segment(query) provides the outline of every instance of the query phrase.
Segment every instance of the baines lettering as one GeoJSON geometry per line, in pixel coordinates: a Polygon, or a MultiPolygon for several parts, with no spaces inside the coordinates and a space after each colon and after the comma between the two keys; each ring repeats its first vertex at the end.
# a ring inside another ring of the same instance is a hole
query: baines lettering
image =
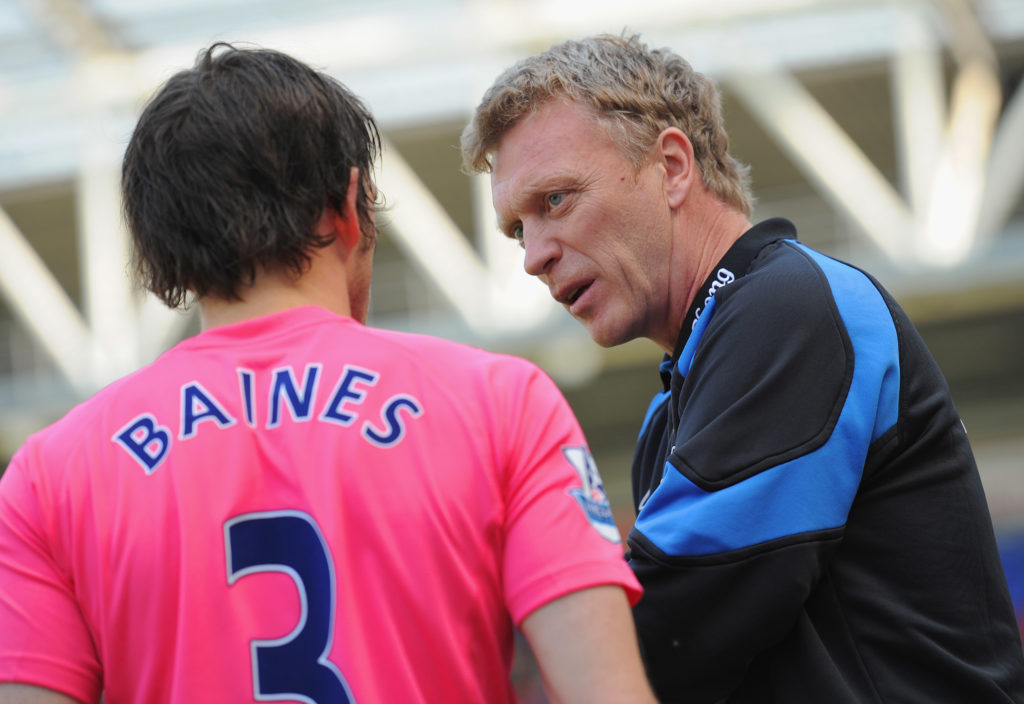
{"type": "MultiPolygon", "coordinates": [[[[131,456],[148,475],[153,473],[166,458],[174,440],[188,440],[204,429],[228,429],[241,421],[251,427],[256,427],[260,414],[257,401],[257,377],[251,370],[240,368],[236,370],[239,386],[237,408],[235,412],[196,380],[182,385],[180,392],[178,431],[176,435],[151,413],[141,413],[124,425],[111,439],[131,456]]],[[[380,373],[351,365],[345,366],[324,403],[318,405],[317,397],[322,381],[322,365],[308,364],[299,378],[292,367],[276,368],[269,376],[265,428],[272,430],[288,419],[292,422],[307,422],[311,420],[348,427],[359,419],[359,408],[367,398],[367,392],[379,381],[380,373]]],[[[365,441],[378,447],[387,448],[397,445],[405,436],[407,419],[421,416],[424,408],[416,398],[408,394],[396,394],[380,405],[379,419],[362,421],[358,427],[365,441]]]]}
{"type": "Polygon", "coordinates": [[[735,280],[735,276],[733,272],[723,267],[716,272],[716,277],[709,287],[706,298],[704,299],[703,306],[695,309],[693,320],[691,324],[691,329],[695,326],[700,317],[701,313],[705,309],[717,290],[735,280]]]}

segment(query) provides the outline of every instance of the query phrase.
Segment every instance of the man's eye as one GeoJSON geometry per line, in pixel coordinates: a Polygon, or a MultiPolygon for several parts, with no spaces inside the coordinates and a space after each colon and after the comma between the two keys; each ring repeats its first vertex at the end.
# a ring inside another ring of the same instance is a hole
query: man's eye
{"type": "Polygon", "coordinates": [[[564,199],[565,194],[560,192],[555,192],[557,193],[552,193],[547,196],[547,201],[550,206],[556,207],[562,203],[564,199]]]}
{"type": "Polygon", "coordinates": [[[521,245],[523,244],[523,240],[524,236],[523,231],[523,226],[519,224],[512,227],[510,231],[510,236],[515,240],[521,245]]]}

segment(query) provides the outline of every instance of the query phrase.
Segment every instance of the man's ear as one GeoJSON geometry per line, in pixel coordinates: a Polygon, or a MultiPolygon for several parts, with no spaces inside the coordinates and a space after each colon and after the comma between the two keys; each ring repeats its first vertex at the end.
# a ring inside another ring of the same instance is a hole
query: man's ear
{"type": "Polygon", "coordinates": [[[695,160],[692,144],[686,134],[676,127],[669,127],[661,132],[654,146],[654,158],[660,161],[665,171],[665,183],[666,195],[669,206],[674,209],[682,205],[699,174],[695,160]]]}
{"type": "Polygon", "coordinates": [[[332,209],[328,210],[326,214],[331,228],[344,246],[349,250],[355,249],[360,243],[362,232],[359,221],[357,206],[357,202],[359,190],[359,167],[351,167],[349,181],[344,202],[340,213],[332,209]]]}

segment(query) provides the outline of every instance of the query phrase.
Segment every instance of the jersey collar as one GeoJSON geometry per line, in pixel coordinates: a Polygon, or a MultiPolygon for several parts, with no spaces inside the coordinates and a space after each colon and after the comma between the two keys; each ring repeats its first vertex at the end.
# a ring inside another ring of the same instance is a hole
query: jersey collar
{"type": "Polygon", "coordinates": [[[671,356],[665,355],[660,366],[660,373],[665,389],[669,390],[672,372],[696,322],[711,296],[724,285],[747,274],[754,260],[765,246],[780,240],[796,238],[796,229],[792,222],[783,218],[771,218],[757,224],[744,233],[730,248],[713,269],[711,273],[703,283],[683,320],[684,322],[671,356]]]}

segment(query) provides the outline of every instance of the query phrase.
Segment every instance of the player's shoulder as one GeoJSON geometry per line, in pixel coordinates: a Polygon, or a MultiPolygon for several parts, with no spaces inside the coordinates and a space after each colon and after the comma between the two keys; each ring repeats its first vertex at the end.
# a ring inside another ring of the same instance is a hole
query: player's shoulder
{"type": "Polygon", "coordinates": [[[104,425],[118,409],[124,405],[127,397],[151,393],[160,372],[151,371],[152,363],[106,385],[87,398],[76,403],[61,416],[48,425],[30,434],[22,444],[19,451],[23,454],[45,453],[52,459],[54,453],[67,457],[79,457],[87,453],[87,444],[96,439],[96,430],[104,425]]]}
{"type": "Polygon", "coordinates": [[[851,287],[874,286],[873,280],[856,267],[820,252],[795,240],[784,240],[765,248],[752,264],[750,270],[733,284],[722,289],[719,304],[729,302],[754,317],[768,315],[775,319],[780,318],[797,321],[808,315],[813,315],[835,307],[835,298],[851,287]]]}
{"type": "Polygon", "coordinates": [[[413,364],[444,368],[451,376],[463,373],[505,373],[531,375],[544,373],[535,363],[522,357],[507,353],[488,350],[465,343],[421,333],[389,330],[380,328],[367,328],[368,332],[382,349],[389,347],[413,364]]]}
{"type": "Polygon", "coordinates": [[[561,393],[553,379],[533,361],[508,353],[486,350],[463,343],[423,334],[382,330],[375,330],[374,335],[394,346],[397,357],[395,363],[419,379],[430,380],[432,385],[459,390],[462,401],[501,405],[512,408],[525,404],[560,404],[561,393]]]}

